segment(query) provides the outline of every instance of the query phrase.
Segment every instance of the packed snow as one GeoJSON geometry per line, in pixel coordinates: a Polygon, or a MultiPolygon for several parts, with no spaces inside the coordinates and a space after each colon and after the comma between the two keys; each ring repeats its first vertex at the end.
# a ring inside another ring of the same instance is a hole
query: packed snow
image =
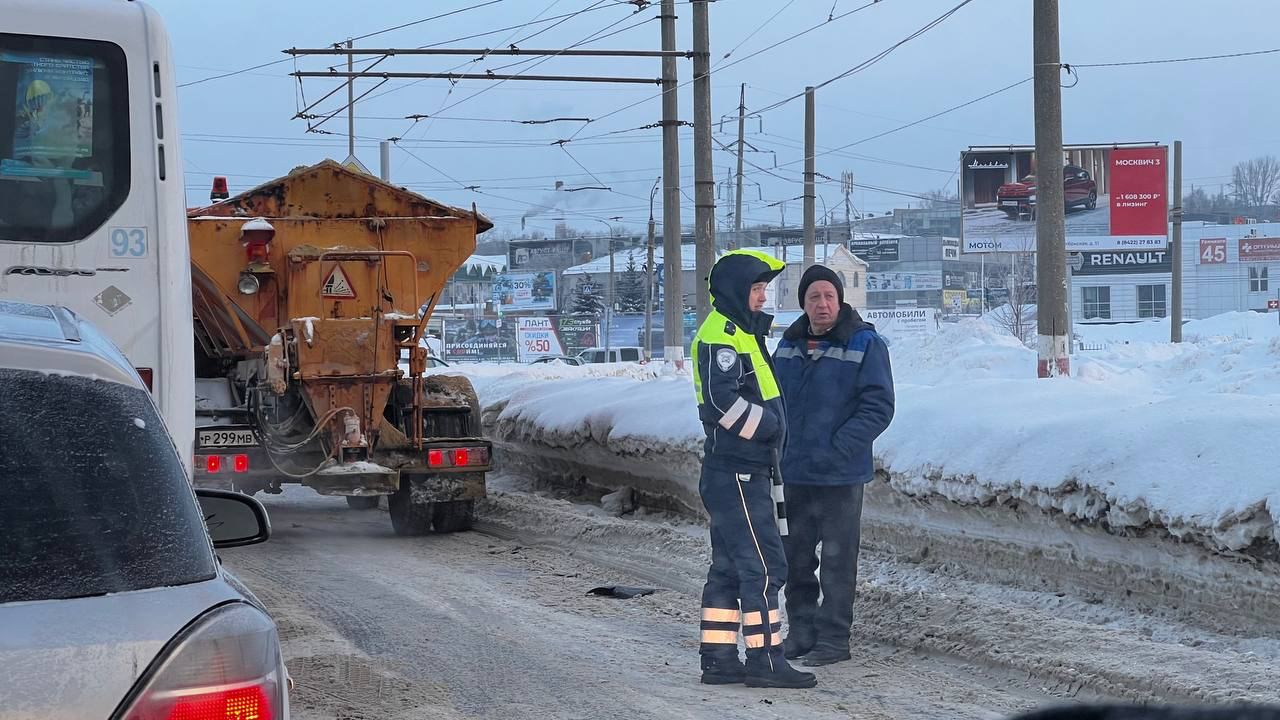
{"type": "MultiPolygon", "coordinates": [[[[1224,552],[1277,544],[1280,486],[1274,466],[1272,445],[1280,431],[1280,326],[1275,315],[1233,313],[1184,325],[1184,344],[1171,345],[1167,319],[1127,325],[1076,325],[1086,351],[1073,356],[1073,378],[1036,380],[1036,353],[984,319],[943,325],[935,336],[896,339],[890,349],[897,389],[897,415],[876,446],[876,455],[895,490],[915,497],[942,497],[964,505],[1020,504],[1062,514],[1124,534],[1153,527],[1224,552]]],[[[610,455],[631,474],[671,482],[696,502],[696,460],[703,440],[689,375],[660,364],[573,367],[558,365],[458,365],[439,372],[460,372],[471,377],[498,439],[542,445],[595,458],[610,455]]]]}

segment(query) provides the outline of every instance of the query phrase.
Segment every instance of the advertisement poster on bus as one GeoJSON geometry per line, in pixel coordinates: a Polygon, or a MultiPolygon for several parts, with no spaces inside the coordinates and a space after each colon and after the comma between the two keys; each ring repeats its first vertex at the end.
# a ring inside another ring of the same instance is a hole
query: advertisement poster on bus
{"type": "Polygon", "coordinates": [[[16,123],[14,133],[13,151],[15,158],[46,159],[71,159],[89,157],[93,150],[93,88],[94,60],[90,58],[9,53],[0,53],[0,63],[18,65],[16,89],[16,123]]]}
{"type": "MultiPolygon", "coordinates": [[[[1167,146],[1148,145],[1144,146],[1067,146],[1064,150],[1063,188],[1065,209],[1066,246],[1069,251],[1128,250],[1155,250],[1168,246],[1167,146]]],[[[962,240],[964,253],[1034,252],[1036,248],[1037,188],[1034,147],[1004,147],[1000,148],[971,148],[961,155],[962,240]]]]}
{"type": "Polygon", "coordinates": [[[530,273],[509,273],[496,276],[493,287],[493,303],[500,313],[507,313],[525,311],[551,311],[556,309],[556,276],[553,271],[530,273]]]}
{"type": "Polygon", "coordinates": [[[560,357],[566,355],[555,328],[554,319],[547,317],[522,317],[517,319],[517,340],[518,362],[527,363],[545,357],[560,357]]]}

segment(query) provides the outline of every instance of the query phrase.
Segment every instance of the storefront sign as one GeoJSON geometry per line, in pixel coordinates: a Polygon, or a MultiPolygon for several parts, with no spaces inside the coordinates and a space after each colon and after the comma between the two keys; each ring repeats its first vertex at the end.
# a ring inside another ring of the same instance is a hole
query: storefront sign
{"type": "Polygon", "coordinates": [[[1167,249],[1156,251],[1098,251],[1082,253],[1083,261],[1079,270],[1075,270],[1075,275],[1112,275],[1142,273],[1170,273],[1172,269],[1171,253],[1167,249]]]}
{"type": "Polygon", "coordinates": [[[1280,261],[1280,238],[1260,237],[1251,236],[1238,239],[1239,262],[1243,263],[1280,261]]]}
{"type": "Polygon", "coordinates": [[[1199,260],[1200,264],[1226,264],[1227,238],[1204,238],[1200,240],[1200,249],[1199,260]]]}

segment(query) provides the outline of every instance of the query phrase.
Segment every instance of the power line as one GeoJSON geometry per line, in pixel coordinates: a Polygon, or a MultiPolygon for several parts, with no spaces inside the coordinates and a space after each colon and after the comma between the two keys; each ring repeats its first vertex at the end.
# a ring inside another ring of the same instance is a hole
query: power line
{"type": "Polygon", "coordinates": [[[292,57],[265,63],[242,69],[204,78],[197,80],[179,84],[177,88],[183,88],[247,73],[260,69],[277,65],[291,61],[292,57]]]}
{"type": "MultiPolygon", "coordinates": [[[[960,104],[956,105],[923,118],[830,150],[815,153],[815,157],[837,153],[848,149],[924,123],[936,118],[964,108],[1000,94],[1032,81],[1033,78],[1029,77],[1024,79],[960,104]]],[[[778,167],[784,167],[804,162],[804,158],[784,163],[778,167]]]]}
{"type": "Polygon", "coordinates": [[[1216,55],[1175,58],[1140,61],[1082,64],[1064,64],[1064,68],[1100,68],[1150,65],[1180,63],[1256,56],[1280,53],[1280,48],[1264,50],[1216,55]]]}
{"type": "MultiPolygon", "coordinates": [[[[835,76],[814,86],[815,90],[823,88],[864,70],[876,64],[887,57],[899,48],[938,26],[974,0],[963,0],[958,5],[901,40],[892,45],[874,56],[835,76]]],[[[760,114],[783,106],[804,96],[806,93],[802,92],[754,112],[760,114]]]]}
{"type": "Polygon", "coordinates": [[[382,30],[351,38],[348,39],[351,41],[360,41],[368,38],[444,18],[504,2],[501,0],[486,0],[488,1],[471,6],[403,24],[382,30]]]}
{"type": "Polygon", "coordinates": [[[784,6],[762,23],[745,38],[724,55],[722,59],[726,59],[730,57],[739,49],[753,38],[762,30],[766,27],[772,24],[773,21],[794,4],[795,0],[790,0],[784,6]]]}
{"type": "MultiPolygon", "coordinates": [[[[819,29],[835,21],[840,20],[880,3],[882,0],[872,0],[865,4],[835,17],[835,18],[811,27],[737,60],[727,63],[722,63],[712,68],[713,73],[723,70],[759,56],[774,49],[819,29]]],[[[593,119],[593,123],[614,116],[648,102],[662,98],[665,93],[660,93],[656,95],[622,107],[593,119]]],[[[675,91],[692,84],[695,80],[692,79],[678,85],[675,91]]],[[[579,133],[587,126],[579,129],[579,133]]],[[[569,139],[573,140],[577,133],[569,139]]]]}

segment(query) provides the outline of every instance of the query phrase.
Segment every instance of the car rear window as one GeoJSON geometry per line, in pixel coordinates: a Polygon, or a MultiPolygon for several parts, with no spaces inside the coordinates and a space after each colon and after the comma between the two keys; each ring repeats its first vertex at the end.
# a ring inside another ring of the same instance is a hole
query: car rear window
{"type": "Polygon", "coordinates": [[[0,603],[80,597],[191,583],[212,578],[217,570],[203,521],[174,447],[144,390],[78,376],[60,376],[22,370],[0,369],[0,541],[0,603]]]}

